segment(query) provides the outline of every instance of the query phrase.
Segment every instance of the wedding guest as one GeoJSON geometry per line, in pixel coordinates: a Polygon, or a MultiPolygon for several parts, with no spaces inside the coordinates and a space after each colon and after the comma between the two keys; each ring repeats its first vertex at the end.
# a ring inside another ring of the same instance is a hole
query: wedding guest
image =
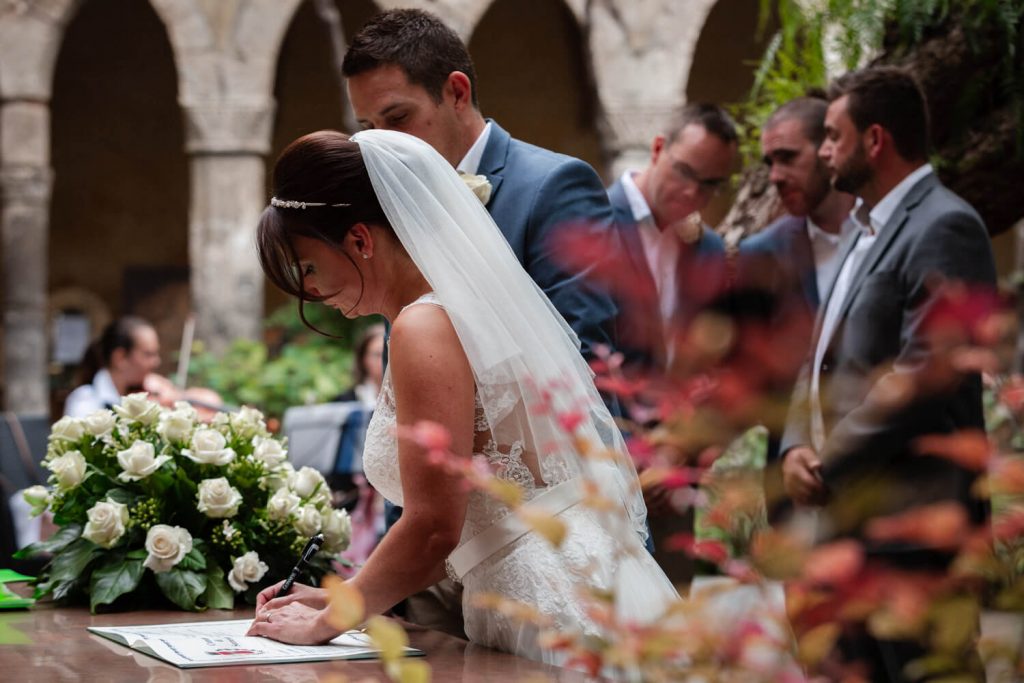
{"type": "MultiPolygon", "coordinates": [[[[362,594],[368,615],[377,613],[448,575],[462,584],[466,634],[472,642],[560,665],[570,656],[537,639],[543,630],[596,639],[606,632],[598,612],[607,607],[624,622],[641,626],[661,616],[678,595],[643,546],[646,516],[635,469],[570,328],[517,261],[496,224],[448,162],[424,141],[395,131],[368,130],[351,137],[327,130],[300,138],[286,149],[273,170],[274,197],[261,218],[257,239],[261,263],[270,280],[302,301],[321,301],[348,316],[383,315],[392,322],[391,353],[376,410],[367,431],[364,466],[371,483],[387,497],[407,507],[348,587],[362,594]],[[570,531],[557,547],[523,523],[506,501],[466,486],[461,466],[486,462],[498,479],[519,486],[529,514],[554,514],[570,531]],[[543,616],[544,625],[482,605],[486,594],[527,605],[543,616]],[[602,450],[602,459],[587,458],[573,445],[582,441],[602,450]],[[439,466],[434,456],[441,447],[458,467],[439,466]],[[610,502],[607,506],[589,505],[590,486],[610,502]],[[587,596],[601,595],[599,610],[587,596]],[[409,434],[432,434],[426,442],[409,434]],[[571,410],[571,434],[564,424],[571,410]]],[[[278,599],[279,583],[258,595],[256,618],[248,633],[296,643],[321,643],[335,636],[324,590],[303,586],[278,599]]]]}
{"type": "Polygon", "coordinates": [[[338,401],[357,401],[370,410],[374,409],[383,378],[384,367],[383,356],[385,341],[385,329],[383,324],[375,324],[366,328],[358,339],[354,351],[354,381],[352,386],[333,400],[338,401]]]}
{"type": "MultiPolygon", "coordinates": [[[[520,263],[579,337],[584,357],[590,359],[598,345],[612,348],[615,308],[610,297],[589,280],[587,271],[569,272],[563,265],[553,237],[564,224],[591,231],[596,239],[607,239],[612,214],[599,176],[586,162],[514,139],[495,120],[484,118],[477,100],[477,78],[469,51],[455,32],[434,15],[415,8],[383,11],[369,20],[352,40],[342,65],[355,115],[365,128],[395,130],[419,137],[435,148],[458,172],[469,179],[520,263]]],[[[409,601],[407,617],[415,623],[462,635],[458,589],[445,580],[436,588],[409,601]]],[[[396,508],[389,512],[389,526],[402,512],[396,508]]]]}
{"type": "Polygon", "coordinates": [[[134,391],[141,391],[147,376],[160,366],[160,351],[158,335],[152,325],[138,317],[126,316],[117,319],[106,326],[97,340],[88,348],[80,366],[79,375],[82,384],[67,396],[63,414],[73,417],[83,417],[95,411],[120,404],[121,397],[134,391]]]}
{"type": "MultiPolygon", "coordinates": [[[[809,346],[813,320],[821,298],[828,290],[840,262],[839,241],[857,228],[849,216],[854,197],[833,187],[828,169],[817,153],[825,137],[825,114],[829,103],[822,97],[800,97],[783,104],[767,120],[761,135],[761,146],[764,162],[769,168],[769,176],[787,213],[759,232],[739,242],[738,274],[743,287],[762,290],[771,297],[772,312],[768,321],[772,347],[793,356],[792,374],[779,380],[770,390],[788,400],[800,361],[794,354],[805,355],[809,346]]],[[[768,460],[777,461],[782,425],[772,424],[768,460]]]]}
{"type": "MultiPolygon", "coordinates": [[[[649,165],[641,170],[627,170],[608,190],[622,255],[611,285],[619,307],[615,333],[625,357],[623,372],[629,376],[664,376],[670,373],[677,346],[684,343],[687,324],[720,294],[725,283],[725,247],[722,239],[702,220],[700,213],[729,179],[737,159],[738,137],[733,121],[722,108],[708,104],[690,104],[677,114],[663,133],[653,138],[649,165]]],[[[643,491],[649,512],[656,559],[676,585],[690,581],[694,566],[684,554],[664,550],[666,539],[693,530],[693,512],[678,514],[670,502],[670,490],[659,483],[648,483],[643,491]]]]}
{"type": "MultiPolygon", "coordinates": [[[[920,436],[954,434],[962,430],[984,430],[981,379],[970,373],[942,391],[932,389],[894,410],[894,390],[910,392],[923,381],[935,356],[924,326],[938,285],[954,280],[983,288],[995,288],[995,271],[989,237],[977,212],[940,182],[928,161],[929,123],[924,96],[914,77],[893,67],[874,67],[847,74],[830,85],[824,140],[819,153],[831,175],[834,188],[859,197],[854,214],[859,229],[840,247],[841,263],[833,286],[823,299],[810,354],[798,380],[782,445],[783,480],[786,492],[798,505],[823,506],[818,534],[824,541],[839,530],[862,540],[869,562],[907,570],[944,570],[952,556],[917,542],[874,541],[864,532],[872,520],[930,504],[953,501],[963,506],[973,523],[984,521],[986,508],[971,492],[974,475],[957,463],[920,450],[920,436]]],[[[919,642],[877,639],[865,633],[845,641],[849,652],[868,660],[870,681],[904,681],[903,665],[925,653],[919,642]]]]}

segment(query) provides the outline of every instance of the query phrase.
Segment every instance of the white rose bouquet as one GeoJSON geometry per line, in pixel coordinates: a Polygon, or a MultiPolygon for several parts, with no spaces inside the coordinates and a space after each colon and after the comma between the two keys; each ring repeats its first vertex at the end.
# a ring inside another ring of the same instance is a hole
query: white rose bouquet
{"type": "Polygon", "coordinates": [[[114,411],[102,410],[82,419],[62,418],[52,428],[44,464],[51,472],[49,487],[35,486],[24,493],[35,515],[50,510],[61,529],[51,538],[20,550],[19,558],[50,552],[53,557],[37,581],[36,597],[50,596],[59,601],[87,598],[94,612],[98,607],[130,608],[162,596],[182,609],[232,608],[238,596],[252,603],[260,589],[287,575],[310,535],[324,533],[325,549],[309,563],[310,580],[316,584],[349,543],[351,528],[346,512],[330,508],[330,493],[321,474],[306,467],[296,472],[287,459],[286,445],[269,434],[261,412],[247,406],[234,414],[220,414],[204,425],[187,403],[165,410],[142,393],[129,395],[114,411]]]}

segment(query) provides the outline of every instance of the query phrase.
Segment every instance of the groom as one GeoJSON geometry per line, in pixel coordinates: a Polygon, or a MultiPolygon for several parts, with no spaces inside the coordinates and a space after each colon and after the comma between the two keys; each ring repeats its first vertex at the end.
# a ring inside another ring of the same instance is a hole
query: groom
{"type": "MultiPolygon", "coordinates": [[[[562,267],[551,238],[560,226],[568,224],[593,231],[596,238],[608,238],[612,212],[599,175],[586,162],[515,140],[493,120],[483,118],[477,102],[475,70],[467,50],[458,35],[433,15],[416,9],[398,9],[376,14],[355,36],[341,66],[348,81],[349,96],[359,122],[366,128],[397,130],[426,140],[462,174],[481,177],[473,181],[487,184],[477,192],[521,264],[580,338],[584,356],[591,359],[597,345],[613,346],[611,331],[616,310],[608,294],[589,284],[585,273],[569,273],[562,267]]],[[[407,601],[409,621],[463,636],[460,590],[447,580],[407,601]]]]}

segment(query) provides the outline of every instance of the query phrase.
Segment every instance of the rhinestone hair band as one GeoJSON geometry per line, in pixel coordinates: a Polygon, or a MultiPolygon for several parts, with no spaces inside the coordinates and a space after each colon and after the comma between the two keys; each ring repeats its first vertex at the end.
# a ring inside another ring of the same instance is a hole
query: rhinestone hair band
{"type": "Polygon", "coordinates": [[[344,203],[330,204],[322,202],[310,202],[278,199],[277,197],[272,197],[270,201],[271,205],[278,208],[305,209],[308,207],[326,207],[328,206],[333,208],[350,206],[350,203],[344,203]]]}

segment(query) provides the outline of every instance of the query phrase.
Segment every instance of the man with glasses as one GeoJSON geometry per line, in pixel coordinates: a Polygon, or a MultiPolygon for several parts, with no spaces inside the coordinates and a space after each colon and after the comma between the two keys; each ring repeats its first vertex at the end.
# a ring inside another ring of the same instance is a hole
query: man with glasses
{"type": "Polygon", "coordinates": [[[734,123],[722,108],[707,104],[690,104],[676,116],[664,134],[653,138],[650,164],[641,171],[626,171],[608,190],[623,253],[617,279],[622,286],[617,287],[620,310],[616,328],[620,345],[626,358],[627,369],[633,372],[664,372],[672,365],[680,333],[700,309],[719,293],[724,276],[724,242],[702,221],[700,213],[727,182],[736,163],[738,138],[734,123]]]}
{"type": "MultiPolygon", "coordinates": [[[[653,138],[650,164],[642,171],[627,171],[608,190],[621,250],[612,289],[617,301],[616,336],[625,360],[621,369],[630,378],[669,376],[692,319],[721,293],[725,282],[725,250],[723,240],[704,223],[699,213],[727,183],[737,159],[738,135],[730,117],[718,106],[695,103],[682,109],[664,133],[653,138]]],[[[655,558],[675,585],[691,580],[694,566],[683,553],[665,551],[665,540],[676,534],[693,532],[693,512],[677,513],[671,505],[669,490],[660,484],[646,485],[644,491],[655,548],[655,558]]],[[[644,403],[643,396],[625,408],[638,423],[649,421],[636,409],[644,403]]]]}

